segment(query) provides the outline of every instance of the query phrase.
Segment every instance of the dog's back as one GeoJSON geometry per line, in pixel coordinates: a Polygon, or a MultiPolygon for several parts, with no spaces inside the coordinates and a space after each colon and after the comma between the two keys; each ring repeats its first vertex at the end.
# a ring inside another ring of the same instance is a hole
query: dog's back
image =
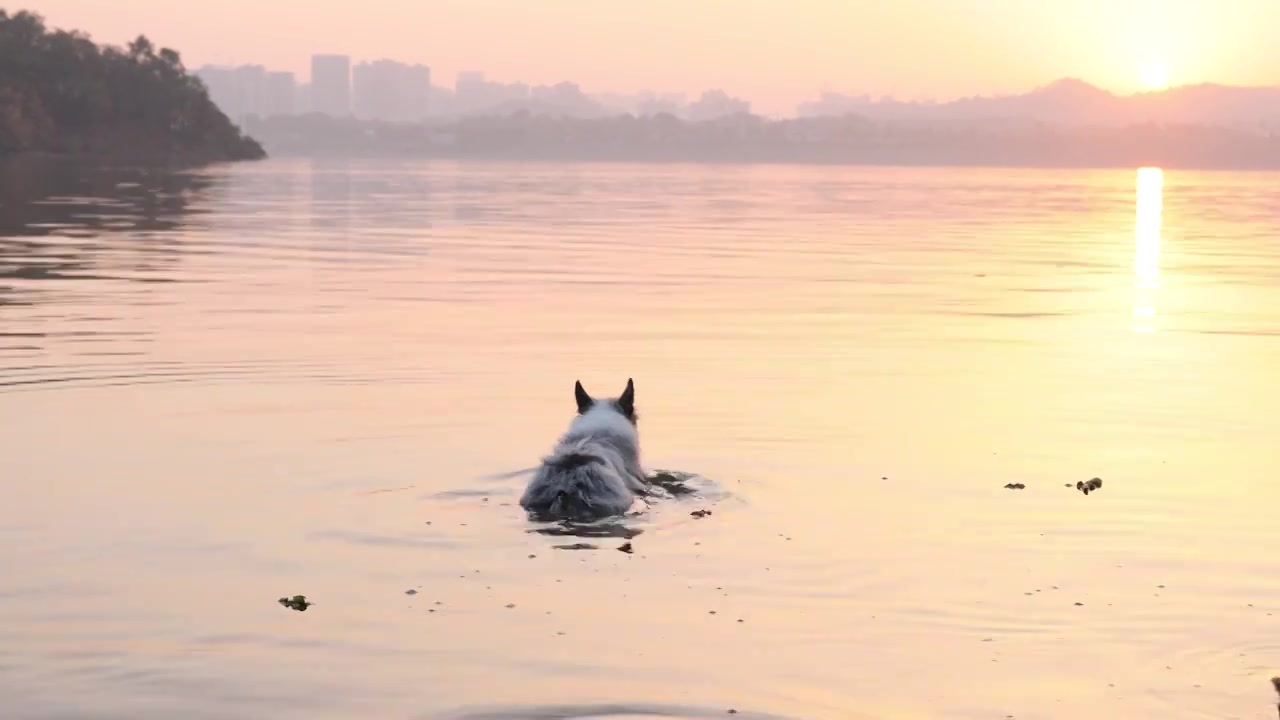
{"type": "Polygon", "coordinates": [[[587,521],[625,513],[646,490],[639,459],[633,384],[629,379],[625,392],[619,398],[599,401],[590,398],[579,383],[575,387],[579,413],[552,453],[544,459],[521,498],[520,505],[539,519],[587,521]]]}

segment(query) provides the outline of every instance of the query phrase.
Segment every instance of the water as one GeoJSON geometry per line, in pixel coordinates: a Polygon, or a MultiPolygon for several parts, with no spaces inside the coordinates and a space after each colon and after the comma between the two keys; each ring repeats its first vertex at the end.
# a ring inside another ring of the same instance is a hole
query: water
{"type": "Polygon", "coordinates": [[[1276,713],[1269,677],[1280,673],[1280,571],[1274,426],[1280,395],[1280,261],[1275,249],[1280,176],[1261,174],[766,167],[588,166],[271,161],[183,175],[10,166],[0,177],[0,539],[0,704],[13,719],[722,717],[763,718],[1262,718],[1276,713]],[[602,396],[619,392],[635,377],[645,463],[702,475],[700,495],[660,503],[601,538],[543,534],[514,505],[530,467],[573,414],[573,380],[602,396]],[[303,614],[275,602],[297,593],[316,603],[303,614]],[[1087,498],[1073,486],[1096,475],[1106,484],[1087,498]]]}

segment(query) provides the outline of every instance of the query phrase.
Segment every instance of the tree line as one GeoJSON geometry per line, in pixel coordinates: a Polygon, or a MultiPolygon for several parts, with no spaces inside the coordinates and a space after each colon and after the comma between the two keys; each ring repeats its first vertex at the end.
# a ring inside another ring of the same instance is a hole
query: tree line
{"type": "Polygon", "coordinates": [[[266,155],[259,143],[244,134],[212,101],[200,79],[186,72],[178,52],[167,48],[158,49],[143,35],[124,48],[97,45],[82,33],[48,29],[39,15],[23,11],[12,15],[0,8],[0,155],[28,152],[107,157],[124,161],[173,161],[192,163],[258,159],[266,155]]]}

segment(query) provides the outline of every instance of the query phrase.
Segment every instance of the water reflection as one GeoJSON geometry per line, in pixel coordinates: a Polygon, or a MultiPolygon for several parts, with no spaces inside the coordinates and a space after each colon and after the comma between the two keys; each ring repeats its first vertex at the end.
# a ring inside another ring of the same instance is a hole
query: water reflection
{"type": "Polygon", "coordinates": [[[1133,329],[1137,332],[1153,332],[1160,272],[1159,263],[1163,201],[1163,173],[1161,168],[1149,167],[1139,169],[1137,175],[1135,236],[1135,300],[1133,314],[1135,319],[1133,329]]]}
{"type": "MultiPolygon", "coordinates": [[[[37,302],[0,308],[0,479],[0,536],[11,549],[0,590],[0,694],[10,717],[242,717],[601,718],[745,718],[764,711],[791,718],[1252,717],[1275,710],[1268,678],[1280,656],[1270,612],[1280,617],[1274,452],[1280,261],[1271,245],[1280,176],[1182,173],[1170,205],[1178,296],[1160,296],[1161,333],[1135,336],[1098,317],[1154,303],[1162,182],[1158,172],[688,166],[535,166],[271,160],[204,171],[215,190],[195,196],[175,233],[101,231],[87,241],[36,230],[0,235],[2,253],[87,254],[102,277],[151,246],[170,248],[177,262],[145,273],[177,282],[0,278],[37,302]],[[719,481],[687,501],[659,500],[643,516],[585,528],[532,524],[511,500],[566,418],[565,382],[633,376],[644,379],[644,458],[655,468],[689,468],[719,481]],[[317,606],[304,615],[280,608],[276,598],[303,593],[317,606]],[[1096,475],[1108,489],[1085,498],[1074,483],[1096,475]]],[[[31,203],[16,212],[64,214],[66,207],[31,203]]],[[[54,192],[108,198],[144,189],[54,192]]]]}
{"type": "Polygon", "coordinates": [[[330,242],[338,242],[345,246],[351,238],[352,220],[352,175],[349,160],[339,158],[315,160],[310,163],[310,222],[312,227],[321,230],[330,238],[330,242]]]}
{"type": "Polygon", "coordinates": [[[212,181],[204,175],[138,168],[92,166],[66,161],[22,158],[0,163],[0,281],[0,304],[28,304],[48,298],[50,290],[68,291],[67,281],[118,280],[139,283],[174,282],[174,268],[183,250],[175,237],[204,211],[204,198],[212,181]]]}

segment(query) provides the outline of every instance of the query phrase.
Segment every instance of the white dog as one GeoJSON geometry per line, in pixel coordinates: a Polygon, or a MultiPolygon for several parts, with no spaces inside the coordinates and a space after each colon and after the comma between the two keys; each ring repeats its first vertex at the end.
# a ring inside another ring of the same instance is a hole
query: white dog
{"type": "Polygon", "coordinates": [[[630,378],[622,395],[615,399],[594,400],[584,389],[580,382],[574,383],[578,414],[551,454],[543,460],[520,500],[521,506],[537,519],[587,521],[625,513],[639,497],[650,493],[640,466],[633,383],[630,378]]]}

